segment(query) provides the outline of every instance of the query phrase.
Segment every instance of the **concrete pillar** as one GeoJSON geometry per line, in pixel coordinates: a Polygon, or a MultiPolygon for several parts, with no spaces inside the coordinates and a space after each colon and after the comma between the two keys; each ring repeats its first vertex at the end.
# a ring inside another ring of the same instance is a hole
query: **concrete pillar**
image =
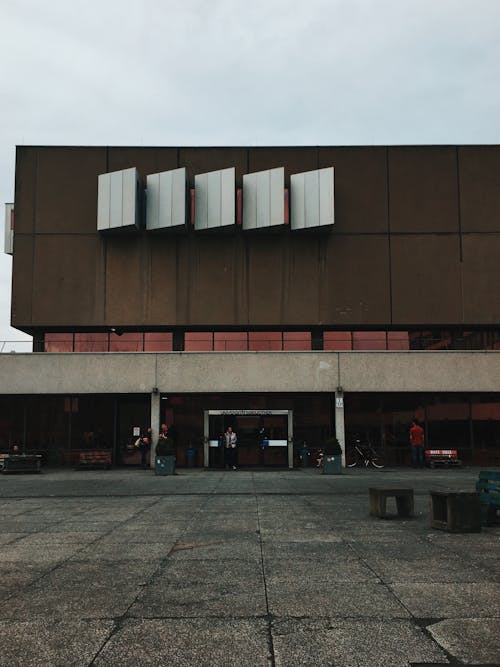
{"type": "Polygon", "coordinates": [[[293,452],[294,448],[293,441],[293,411],[290,410],[287,417],[288,421],[288,465],[289,469],[293,469],[293,452]]]}
{"type": "Polygon", "coordinates": [[[150,451],[150,467],[154,469],[155,465],[156,445],[158,438],[160,423],[160,394],[158,391],[151,393],[151,402],[150,423],[152,430],[151,439],[152,439],[150,451]]]}
{"type": "Polygon", "coordinates": [[[342,450],[342,464],[344,468],[346,466],[345,441],[345,431],[344,408],[344,398],[343,391],[338,391],[338,387],[335,396],[335,434],[342,450]]]}
{"type": "Polygon", "coordinates": [[[208,469],[209,465],[209,413],[206,409],[204,412],[204,457],[203,466],[208,469]]]}

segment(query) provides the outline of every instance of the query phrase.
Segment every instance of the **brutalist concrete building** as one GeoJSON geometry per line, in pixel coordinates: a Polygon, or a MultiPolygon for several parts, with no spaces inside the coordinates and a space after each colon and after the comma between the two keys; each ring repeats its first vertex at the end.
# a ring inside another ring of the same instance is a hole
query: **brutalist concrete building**
{"type": "Polygon", "coordinates": [[[90,447],[110,450],[115,465],[136,464],[138,455],[129,444],[139,430],[165,422],[173,427],[180,465],[187,449],[194,450],[198,464],[216,468],[222,463],[218,437],[231,424],[239,437],[238,464],[293,467],[304,444],[313,449],[335,435],[348,453],[353,435],[370,442],[395,466],[409,463],[408,424],[415,417],[424,425],[429,448],[457,449],[464,462],[486,465],[500,460],[500,203],[500,146],[192,148],[56,147],[17,147],[15,201],[6,210],[6,252],[13,253],[12,326],[33,335],[33,353],[0,355],[0,451],[7,451],[14,441],[56,464],[72,463],[76,453],[90,447]]]}

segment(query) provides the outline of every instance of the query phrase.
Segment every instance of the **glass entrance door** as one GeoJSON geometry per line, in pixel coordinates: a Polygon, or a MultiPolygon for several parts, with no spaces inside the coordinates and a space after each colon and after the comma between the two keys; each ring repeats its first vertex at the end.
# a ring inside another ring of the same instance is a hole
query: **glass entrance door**
{"type": "Polygon", "coordinates": [[[238,437],[237,452],[237,466],[286,467],[289,463],[289,411],[284,410],[268,411],[214,411],[206,412],[208,419],[208,467],[224,467],[224,440],[223,436],[230,425],[238,437]]]}

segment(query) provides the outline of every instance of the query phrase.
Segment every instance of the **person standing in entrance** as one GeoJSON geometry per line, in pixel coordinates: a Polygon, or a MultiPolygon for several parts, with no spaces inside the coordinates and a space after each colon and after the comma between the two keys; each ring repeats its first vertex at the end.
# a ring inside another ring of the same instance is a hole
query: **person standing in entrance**
{"type": "Polygon", "coordinates": [[[424,429],[418,424],[416,420],[413,420],[409,433],[409,437],[410,441],[412,458],[412,466],[422,468],[424,467],[424,429]]]}
{"type": "Polygon", "coordinates": [[[225,464],[227,469],[230,465],[234,471],[236,469],[236,455],[237,437],[235,432],[234,434],[232,427],[229,425],[224,435],[225,457],[225,464]]]}

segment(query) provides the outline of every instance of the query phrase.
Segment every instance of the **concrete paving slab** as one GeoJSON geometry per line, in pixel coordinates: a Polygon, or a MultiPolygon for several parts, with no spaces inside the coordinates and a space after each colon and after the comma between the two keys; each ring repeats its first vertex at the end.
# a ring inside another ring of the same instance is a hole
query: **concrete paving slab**
{"type": "Polygon", "coordinates": [[[173,560],[203,560],[210,559],[218,561],[227,560],[239,560],[261,562],[261,553],[260,542],[257,535],[251,535],[242,539],[229,537],[227,538],[214,536],[209,531],[205,534],[195,533],[192,534],[186,533],[182,538],[175,546],[170,556],[173,560]]]}
{"type": "Polygon", "coordinates": [[[293,585],[295,581],[301,580],[301,587],[310,586],[312,590],[324,584],[327,588],[331,579],[336,583],[353,582],[379,581],[377,575],[359,559],[352,556],[349,558],[333,555],[327,558],[323,557],[319,559],[312,557],[296,558],[265,558],[264,569],[267,580],[276,584],[281,581],[288,586],[293,585]]]}
{"type": "Polygon", "coordinates": [[[65,563],[0,605],[0,619],[32,620],[38,618],[105,618],[115,617],[125,613],[158,566],[156,561],[98,562],[73,561],[65,563]]]}
{"type": "Polygon", "coordinates": [[[496,665],[500,664],[500,618],[488,619],[483,618],[479,619],[470,618],[468,619],[450,619],[428,626],[428,630],[437,643],[441,646],[452,656],[466,665],[474,665],[481,664],[496,665]]]}
{"type": "Polygon", "coordinates": [[[321,563],[327,563],[331,560],[342,558],[345,560],[359,560],[354,551],[345,543],[338,541],[323,541],[315,536],[310,540],[304,539],[302,540],[290,541],[273,540],[268,536],[264,534],[262,547],[263,553],[265,559],[277,559],[289,561],[297,559],[305,560],[309,559],[321,563]]]}
{"type": "Polygon", "coordinates": [[[18,539],[17,544],[27,547],[34,548],[43,547],[47,548],[53,545],[57,548],[64,545],[83,545],[94,541],[100,537],[98,533],[90,531],[71,531],[45,532],[27,534],[18,539]]]}
{"type": "Polygon", "coordinates": [[[279,620],[272,623],[272,633],[276,667],[329,667],[333,665],[337,667],[408,667],[411,663],[449,664],[446,656],[421,630],[408,621],[358,621],[338,619],[326,619],[321,621],[313,620],[279,620]]]}
{"type": "Polygon", "coordinates": [[[94,667],[159,667],[165,665],[172,667],[229,667],[233,665],[240,667],[270,667],[270,653],[266,623],[258,620],[249,620],[213,619],[206,619],[127,620],[119,630],[115,633],[95,660],[94,667]]]}
{"type": "Polygon", "coordinates": [[[440,583],[390,584],[390,588],[416,618],[474,618],[500,616],[500,584],[492,582],[476,583],[440,583]]]}
{"type": "Polygon", "coordinates": [[[114,625],[111,620],[101,620],[97,621],[87,620],[57,621],[38,620],[34,621],[0,621],[0,634],[2,638],[2,647],[0,653],[0,667],[12,667],[16,666],[29,667],[55,666],[74,667],[87,667],[111,633],[114,625]]]}
{"type": "Polygon", "coordinates": [[[171,537],[169,541],[140,543],[136,542],[121,543],[117,549],[117,544],[100,541],[87,547],[80,549],[71,560],[77,560],[96,561],[100,562],[105,561],[116,562],[136,560],[151,561],[158,561],[167,557],[176,542],[175,538],[171,537]]]}
{"type": "Polygon", "coordinates": [[[379,583],[365,582],[336,583],[333,579],[328,580],[316,581],[314,586],[310,578],[292,579],[287,581],[280,577],[271,577],[266,577],[269,609],[271,613],[277,616],[310,617],[339,617],[392,619],[397,618],[407,618],[410,614],[398,600],[386,587],[379,583]]]}
{"type": "Polygon", "coordinates": [[[18,593],[43,575],[47,573],[50,568],[50,565],[35,565],[31,563],[8,562],[2,560],[1,571],[0,601],[7,599],[9,597],[18,593]]]}
{"type": "Polygon", "coordinates": [[[134,542],[141,543],[159,542],[176,540],[185,532],[186,528],[185,524],[177,521],[175,525],[171,524],[159,525],[152,524],[130,525],[119,526],[111,532],[105,534],[101,539],[107,543],[126,544],[134,542]]]}
{"type": "Polygon", "coordinates": [[[21,540],[4,546],[0,547],[0,562],[7,562],[30,563],[38,564],[53,565],[63,562],[78,552],[83,546],[78,543],[73,543],[69,544],[48,542],[34,546],[21,540]]]}
{"type": "Polygon", "coordinates": [[[129,615],[140,617],[215,617],[262,616],[266,614],[266,603],[262,570],[258,564],[242,561],[226,561],[222,563],[214,561],[193,561],[175,562],[171,561],[157,573],[154,578],[143,590],[139,598],[130,609],[129,615]]]}
{"type": "Polygon", "coordinates": [[[10,533],[6,532],[4,533],[0,533],[0,546],[9,544],[24,537],[28,533],[18,532],[12,532],[10,533]]]}
{"type": "Polygon", "coordinates": [[[452,555],[443,554],[438,557],[427,560],[422,558],[395,558],[390,556],[386,557],[382,553],[377,556],[372,556],[368,561],[370,566],[385,583],[453,583],[474,582],[481,583],[488,579],[496,578],[479,565],[452,555]]]}
{"type": "MultiPolygon", "coordinates": [[[[438,645],[423,627],[437,619],[467,623],[479,618],[488,624],[498,620],[499,581],[500,527],[487,528],[477,535],[453,535],[430,529],[428,488],[474,488],[478,470],[451,471],[434,476],[428,470],[417,476],[411,471],[384,472],[350,471],[339,480],[307,471],[243,472],[241,488],[237,489],[239,472],[183,471],[182,475],[168,480],[135,470],[114,470],[101,475],[96,472],[58,471],[45,475],[3,480],[0,488],[3,535],[12,535],[0,550],[21,543],[33,556],[8,564],[11,569],[0,608],[0,618],[14,622],[113,620],[117,630],[106,645],[108,664],[120,665],[129,658],[136,667],[152,645],[151,664],[164,664],[162,637],[176,645],[175,623],[186,623],[189,630],[181,647],[172,654],[179,664],[191,664],[192,655],[213,656],[216,664],[221,646],[240,645],[232,640],[233,623],[244,623],[250,644],[260,646],[260,631],[264,632],[263,652],[254,652],[251,664],[285,655],[289,659],[291,653],[272,655],[269,624],[292,621],[302,624],[358,624],[344,631],[355,647],[358,635],[386,665],[382,638],[389,636],[387,654],[401,655],[401,664],[442,664],[437,656],[426,652],[428,646],[438,645]],[[368,487],[383,483],[414,487],[418,519],[383,521],[368,517],[368,487]],[[159,640],[148,629],[127,636],[132,642],[113,643],[129,622],[136,626],[144,617],[146,623],[160,621],[159,640]],[[64,562],[36,562],[37,550],[76,547],[77,554],[64,562]],[[413,566],[425,569],[435,563],[436,579],[447,577],[454,581],[414,580],[413,566]],[[392,636],[417,649],[407,655],[391,648],[392,636]],[[376,582],[379,573],[392,581],[389,586],[376,582]],[[221,643],[211,629],[221,623],[221,643]],[[373,629],[373,622],[385,624],[379,632],[373,629]],[[193,623],[199,623],[199,639],[193,632],[193,623]],[[11,529],[5,532],[5,521],[12,521],[11,529]],[[166,551],[173,542],[177,550],[171,553],[166,551]],[[88,553],[85,559],[78,555],[83,549],[88,553]]],[[[325,638],[324,647],[334,646],[318,656],[315,664],[327,664],[339,644],[343,649],[335,664],[360,664],[340,633],[325,638]]],[[[464,633],[463,655],[474,658],[474,648],[464,633]]],[[[485,650],[495,649],[491,633],[481,635],[485,650]]],[[[241,664],[228,647],[229,664],[241,664]]],[[[318,641],[309,652],[314,656],[318,641]]],[[[359,649],[360,662],[366,649],[359,649]]]]}

